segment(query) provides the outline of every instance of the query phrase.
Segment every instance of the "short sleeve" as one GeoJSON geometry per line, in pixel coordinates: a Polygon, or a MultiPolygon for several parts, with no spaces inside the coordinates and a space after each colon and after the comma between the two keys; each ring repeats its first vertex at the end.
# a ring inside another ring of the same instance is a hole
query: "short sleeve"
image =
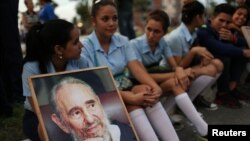
{"type": "Polygon", "coordinates": [[[30,76],[34,75],[39,74],[38,68],[38,64],[34,62],[30,63],[26,63],[23,67],[22,79],[23,91],[23,96],[31,96],[30,87],[29,89],[29,84],[28,80],[30,76]]]}
{"type": "Polygon", "coordinates": [[[126,42],[125,40],[125,45],[124,49],[125,51],[126,59],[128,62],[133,60],[137,60],[137,58],[135,50],[130,44],[128,40],[126,42]]]}
{"type": "Polygon", "coordinates": [[[168,45],[165,40],[162,40],[163,48],[164,53],[163,51],[164,55],[165,56],[163,57],[168,58],[173,56],[171,49],[168,45]]]}
{"type": "Polygon", "coordinates": [[[88,37],[86,38],[82,41],[82,43],[84,47],[82,49],[81,56],[83,60],[84,58],[84,61],[87,65],[89,67],[93,67],[97,65],[95,63],[94,65],[93,59],[94,61],[94,57],[93,57],[95,52],[94,51],[93,47],[94,49],[94,47],[91,43],[90,39],[88,37]]]}
{"type": "Polygon", "coordinates": [[[89,62],[92,62],[88,60],[90,59],[84,56],[81,56],[80,59],[77,60],[78,66],[80,69],[84,68],[88,68],[92,66],[94,66],[89,62]]]}
{"type": "Polygon", "coordinates": [[[137,60],[140,60],[138,61],[142,62],[142,58],[138,49],[139,49],[138,43],[136,41],[132,40],[129,42],[129,44],[133,49],[135,53],[137,60]]]}
{"type": "Polygon", "coordinates": [[[170,49],[173,56],[182,56],[182,50],[181,41],[177,38],[179,37],[174,38],[176,37],[165,37],[165,40],[169,48],[170,49]]]}

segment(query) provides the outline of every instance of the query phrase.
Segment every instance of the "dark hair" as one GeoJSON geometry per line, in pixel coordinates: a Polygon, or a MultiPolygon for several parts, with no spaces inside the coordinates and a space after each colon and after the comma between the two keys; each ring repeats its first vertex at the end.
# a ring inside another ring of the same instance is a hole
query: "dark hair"
{"type": "Polygon", "coordinates": [[[24,0],[24,4],[27,5],[27,0],[24,0]]]}
{"type": "Polygon", "coordinates": [[[223,4],[220,4],[215,7],[213,15],[216,16],[221,13],[224,13],[232,16],[234,14],[235,10],[235,8],[229,4],[225,3],[221,3],[223,4]]]}
{"type": "Polygon", "coordinates": [[[52,2],[52,0],[42,0],[45,2],[52,2]]]}
{"type": "Polygon", "coordinates": [[[249,7],[246,5],[239,5],[241,6],[237,6],[235,9],[235,13],[238,9],[243,9],[247,10],[247,14],[246,21],[244,25],[247,25],[249,21],[250,15],[249,7]]]}
{"type": "Polygon", "coordinates": [[[205,10],[204,6],[199,2],[197,1],[193,1],[191,2],[190,2],[184,5],[182,11],[182,21],[186,24],[190,24],[194,18],[198,15],[200,15],[204,14],[205,10]]]}
{"type": "Polygon", "coordinates": [[[73,24],[64,20],[60,19],[55,19],[57,20],[52,20],[44,24],[38,24],[33,26],[29,31],[27,35],[26,42],[26,55],[24,59],[24,63],[30,61],[38,61],[39,65],[40,72],[43,73],[47,73],[47,67],[46,67],[52,56],[55,52],[54,51],[54,47],[57,45],[61,45],[59,46],[65,48],[67,43],[71,38],[70,33],[74,26],[73,24]]]}
{"type": "Polygon", "coordinates": [[[104,6],[110,5],[115,7],[116,9],[117,7],[114,1],[112,0],[93,0],[93,2],[91,12],[91,16],[95,17],[99,9],[104,6]]]}
{"type": "Polygon", "coordinates": [[[165,31],[166,33],[169,26],[169,24],[170,24],[168,15],[163,10],[157,9],[152,11],[148,14],[147,18],[146,22],[147,20],[147,22],[152,19],[156,21],[157,21],[161,22],[163,29],[164,33],[165,31]]]}

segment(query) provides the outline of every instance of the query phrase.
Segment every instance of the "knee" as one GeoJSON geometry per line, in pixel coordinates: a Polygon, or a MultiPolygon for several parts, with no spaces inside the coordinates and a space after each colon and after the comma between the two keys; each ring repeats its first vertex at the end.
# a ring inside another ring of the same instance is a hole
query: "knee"
{"type": "Polygon", "coordinates": [[[175,82],[177,81],[173,78],[169,79],[164,82],[160,84],[161,89],[162,87],[163,93],[167,93],[169,92],[173,95],[175,96],[183,92],[184,92],[184,90],[179,83],[180,82],[175,82]]]}
{"type": "Polygon", "coordinates": [[[224,67],[223,63],[218,59],[213,59],[211,63],[216,67],[217,71],[217,73],[223,72],[222,71],[224,67]]]}
{"type": "Polygon", "coordinates": [[[215,77],[217,73],[217,68],[214,64],[210,63],[209,65],[202,67],[202,74],[200,75],[206,75],[210,76],[215,77]]]}
{"type": "Polygon", "coordinates": [[[145,91],[150,91],[151,87],[147,85],[143,84],[139,84],[141,85],[135,85],[132,89],[131,91],[134,93],[137,93],[145,91]]]}
{"type": "Polygon", "coordinates": [[[159,84],[161,85],[159,85],[163,91],[164,94],[168,92],[173,90],[174,87],[176,87],[176,83],[173,78],[169,78],[171,79],[166,80],[159,84]]]}

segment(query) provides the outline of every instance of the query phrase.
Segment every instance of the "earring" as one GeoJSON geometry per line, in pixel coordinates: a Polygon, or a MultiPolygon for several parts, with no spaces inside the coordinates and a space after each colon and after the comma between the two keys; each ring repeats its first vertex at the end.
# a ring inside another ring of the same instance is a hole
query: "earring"
{"type": "Polygon", "coordinates": [[[61,61],[63,58],[63,57],[60,53],[58,56],[61,61]]]}

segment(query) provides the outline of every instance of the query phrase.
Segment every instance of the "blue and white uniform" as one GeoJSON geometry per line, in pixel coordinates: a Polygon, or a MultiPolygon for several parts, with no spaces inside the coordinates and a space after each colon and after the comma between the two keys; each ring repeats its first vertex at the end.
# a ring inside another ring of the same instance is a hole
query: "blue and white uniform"
{"type": "Polygon", "coordinates": [[[137,59],[134,49],[130,46],[129,45],[128,39],[124,36],[116,34],[112,36],[110,45],[108,53],[105,52],[101,46],[98,39],[97,38],[95,31],[93,31],[90,35],[85,38],[82,43],[83,43],[84,47],[82,48],[83,50],[81,55],[88,59],[88,64],[90,64],[90,67],[104,66],[108,66],[112,71],[112,74],[115,75],[122,73],[127,66],[129,62],[137,59]]]}

